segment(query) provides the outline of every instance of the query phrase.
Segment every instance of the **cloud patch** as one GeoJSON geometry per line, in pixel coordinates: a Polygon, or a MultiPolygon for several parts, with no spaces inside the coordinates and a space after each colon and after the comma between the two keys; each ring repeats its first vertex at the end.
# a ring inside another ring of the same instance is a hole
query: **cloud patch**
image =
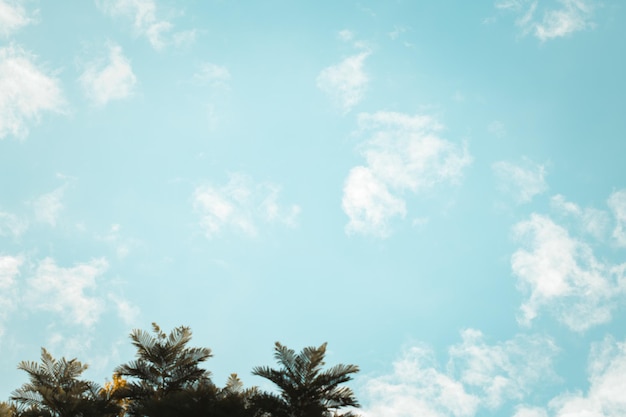
{"type": "Polygon", "coordinates": [[[28,288],[24,299],[32,310],[45,311],[61,314],[66,321],[73,324],[88,327],[92,326],[97,322],[105,307],[103,301],[97,297],[95,290],[97,286],[96,279],[106,271],[108,264],[104,258],[97,259],[68,268],[58,266],[52,258],[44,258],[38,265],[33,277],[28,279],[28,288]],[[95,295],[89,295],[90,291],[95,295]]]}
{"type": "MultiPolygon", "coordinates": [[[[610,221],[610,215],[605,211],[593,208],[582,208],[578,205],[567,200],[563,195],[557,194],[551,198],[550,202],[553,209],[560,213],[574,219],[577,227],[584,233],[592,236],[600,241],[604,240],[606,236],[610,221]]],[[[610,198],[609,205],[610,207],[610,198]]]]}
{"type": "Polygon", "coordinates": [[[586,393],[579,391],[563,393],[551,400],[546,408],[521,406],[513,417],[589,417],[593,416],[604,417],[621,417],[626,415],[626,375],[626,341],[618,342],[608,335],[603,341],[592,346],[588,364],[589,388],[586,393]]]}
{"type": "MultiPolygon", "coordinates": [[[[45,320],[46,332],[52,331],[52,338],[68,349],[70,341],[64,339],[65,330],[83,335],[92,335],[103,314],[113,310],[128,325],[133,324],[139,314],[139,309],[111,289],[111,282],[106,280],[105,274],[109,265],[105,258],[98,258],[85,262],[77,263],[69,267],[60,266],[55,259],[48,257],[38,260],[30,259],[26,256],[0,255],[0,335],[4,330],[3,325],[12,314],[17,311],[18,305],[21,317],[43,312],[48,319],[45,320]],[[64,330],[60,332],[54,330],[60,325],[64,330]]],[[[81,344],[90,343],[87,337],[78,338],[81,344]]]]}
{"type": "Polygon", "coordinates": [[[514,236],[523,246],[512,255],[511,262],[512,271],[517,278],[519,289],[528,297],[522,305],[518,321],[524,325],[529,325],[537,316],[540,310],[546,310],[558,320],[574,331],[582,332],[593,326],[610,321],[618,299],[623,296],[626,283],[626,264],[614,265],[596,257],[590,245],[582,240],[572,237],[566,228],[557,224],[547,216],[532,213],[529,219],[516,224],[513,229],[514,236]]]}
{"type": "Polygon", "coordinates": [[[45,223],[53,227],[55,227],[60,214],[63,208],[62,198],[63,198],[65,190],[65,186],[61,186],[53,191],[40,196],[33,201],[32,205],[34,212],[35,218],[38,222],[45,223]]]}
{"type": "Polygon", "coordinates": [[[173,32],[174,25],[170,21],[157,17],[157,3],[153,0],[97,0],[98,7],[104,12],[115,17],[123,17],[132,20],[134,29],[137,34],[146,38],[155,50],[161,50],[168,45],[175,45],[179,46],[183,44],[192,42],[195,38],[195,30],[173,32]]]}
{"type": "Polygon", "coordinates": [[[28,228],[28,222],[12,213],[8,212],[0,211],[0,236],[6,237],[11,236],[16,238],[21,236],[28,228]]]}
{"type": "Polygon", "coordinates": [[[612,236],[617,244],[621,247],[626,247],[626,189],[624,189],[613,193],[609,198],[607,203],[615,218],[615,227],[612,233],[612,236]]]}
{"type": "Polygon", "coordinates": [[[499,188],[504,192],[514,198],[517,203],[521,204],[530,202],[534,196],[544,193],[549,189],[545,179],[546,175],[546,170],[544,165],[536,164],[527,159],[523,159],[522,163],[518,165],[507,161],[500,161],[493,164],[492,168],[499,182],[499,188]]]}
{"type": "Polygon", "coordinates": [[[42,113],[47,112],[62,113],[65,106],[65,100],[62,93],[59,81],[53,77],[48,75],[34,64],[35,57],[28,53],[18,46],[11,45],[0,49],[0,98],[0,140],[9,135],[22,139],[28,135],[28,122],[38,122],[42,113]]]}
{"type": "Polygon", "coordinates": [[[102,106],[113,100],[120,100],[131,96],[135,87],[137,80],[132,70],[129,60],[123,55],[121,47],[116,45],[109,45],[108,60],[98,60],[88,63],[85,70],[79,79],[81,85],[86,96],[96,105],[102,106]]]}
{"type": "Polygon", "coordinates": [[[193,195],[193,203],[195,211],[200,217],[200,226],[204,234],[209,238],[217,237],[227,229],[232,229],[245,235],[253,237],[258,235],[260,223],[275,224],[282,224],[292,227],[296,225],[300,207],[294,204],[286,206],[278,202],[278,198],[280,191],[280,187],[274,184],[268,183],[255,184],[248,176],[241,174],[234,174],[226,185],[218,186],[208,184],[197,187],[193,195]]]}
{"type": "Polygon", "coordinates": [[[208,62],[202,64],[198,72],[194,73],[193,80],[196,84],[205,85],[209,85],[213,87],[227,87],[231,79],[231,75],[227,67],[208,62]]]}
{"type": "Polygon", "coordinates": [[[0,36],[8,37],[21,28],[33,22],[33,19],[28,14],[22,5],[20,1],[14,0],[15,1],[7,0],[0,0],[0,36]]]}
{"type": "Polygon", "coordinates": [[[4,332],[3,324],[8,316],[17,306],[17,287],[15,278],[19,275],[19,269],[23,261],[21,257],[10,256],[6,255],[0,255],[0,336],[2,336],[4,332]]]}
{"type": "Polygon", "coordinates": [[[465,147],[460,147],[439,137],[438,133],[443,127],[431,116],[417,115],[413,116],[392,112],[378,112],[373,114],[364,113],[359,115],[358,120],[360,131],[369,135],[369,139],[362,144],[360,150],[366,161],[365,165],[352,168],[344,184],[342,207],[349,219],[346,229],[347,234],[356,233],[384,237],[390,234],[389,221],[395,217],[404,217],[407,211],[404,193],[417,193],[441,183],[457,182],[462,177],[463,171],[473,160],[465,147]]]}
{"type": "MultiPolygon", "coordinates": [[[[368,50],[348,57],[339,63],[323,69],[318,76],[316,82],[319,89],[328,95],[336,106],[345,114],[349,113],[364,97],[367,86],[370,80],[364,69],[364,63],[366,58],[371,54],[368,50]]],[[[343,30],[342,32],[344,37],[348,36],[343,30]]]]}
{"type": "Polygon", "coordinates": [[[412,417],[418,415],[434,417],[474,417],[481,408],[496,410],[507,400],[523,399],[532,387],[553,380],[552,361],[557,349],[552,340],[539,336],[519,335],[510,340],[492,345],[486,343],[481,332],[472,328],[461,332],[462,342],[449,348],[449,360],[445,368],[438,365],[433,350],[423,345],[415,345],[405,349],[400,358],[393,363],[393,372],[387,375],[362,378],[367,401],[362,410],[363,417],[412,417]]]}
{"type": "Polygon", "coordinates": [[[597,6],[596,2],[589,0],[561,0],[551,1],[552,5],[542,9],[543,15],[537,18],[539,6],[549,2],[534,0],[503,0],[496,2],[496,9],[511,11],[519,16],[516,21],[516,25],[521,29],[523,35],[531,34],[543,42],[549,40],[569,36],[576,32],[593,28],[593,12],[597,6]]]}

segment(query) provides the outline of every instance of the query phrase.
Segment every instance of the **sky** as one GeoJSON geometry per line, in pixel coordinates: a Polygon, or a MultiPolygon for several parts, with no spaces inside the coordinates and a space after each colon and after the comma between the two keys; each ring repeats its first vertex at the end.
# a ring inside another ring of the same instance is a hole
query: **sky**
{"type": "Polygon", "coordinates": [[[0,400],[27,380],[16,368],[21,360],[39,360],[41,348],[90,364],[85,376],[103,385],[117,366],[135,357],[128,335],[135,328],[191,326],[194,346],[211,347],[214,356],[205,364],[219,386],[235,371],[246,385],[270,386],[250,373],[254,366],[274,364],[273,345],[276,340],[295,350],[328,342],[327,364],[348,363],[361,367],[352,384],[364,417],[452,416],[575,417],[626,416],[626,114],[626,4],[620,0],[372,1],[110,0],[50,2],[38,0],[0,0],[0,400]]]}

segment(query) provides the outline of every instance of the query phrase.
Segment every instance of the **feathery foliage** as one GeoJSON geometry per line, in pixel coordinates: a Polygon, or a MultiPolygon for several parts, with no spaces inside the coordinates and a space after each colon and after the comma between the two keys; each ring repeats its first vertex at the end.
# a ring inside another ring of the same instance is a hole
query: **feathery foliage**
{"type": "Polygon", "coordinates": [[[75,359],[56,359],[43,347],[40,362],[22,361],[17,368],[27,373],[30,380],[12,393],[9,403],[0,402],[0,417],[314,417],[357,417],[353,412],[344,408],[360,407],[352,390],[344,385],[359,369],[354,365],[338,365],[325,369],[326,342],[318,347],[306,347],[299,354],[276,341],[274,355],[279,368],[255,367],[252,374],[271,380],[278,388],[278,393],[263,392],[258,387],[246,388],[236,374],[231,374],[223,388],[217,387],[211,380],[209,372],[199,366],[212,356],[209,348],[188,347],[192,334],[188,326],[175,327],[168,335],[153,323],[152,333],[137,329],[131,331],[130,338],[136,350],[136,359],[115,368],[112,380],[100,388],[96,383],[79,378],[88,366],[75,359]]]}
{"type": "Polygon", "coordinates": [[[80,417],[97,416],[114,416],[119,412],[119,408],[94,382],[78,379],[88,367],[75,358],[70,360],[64,358],[57,360],[44,348],[42,348],[41,363],[29,361],[21,361],[17,368],[24,371],[29,375],[29,381],[13,392],[10,399],[17,404],[16,414],[20,416],[80,417]]]}
{"type": "Polygon", "coordinates": [[[114,373],[128,378],[126,385],[117,391],[117,395],[130,399],[128,411],[131,416],[176,415],[176,411],[199,401],[216,390],[211,381],[209,372],[198,366],[212,356],[210,349],[187,347],[192,335],[190,328],[183,326],[177,327],[168,334],[164,333],[159,326],[153,323],[153,334],[137,329],[131,332],[130,338],[137,351],[135,360],[116,368],[114,373]],[[170,413],[163,414],[168,408],[173,408],[170,413]]]}
{"type": "Polygon", "coordinates": [[[276,341],[274,356],[281,368],[277,369],[266,367],[254,367],[253,374],[270,380],[280,389],[280,395],[265,393],[258,400],[258,406],[272,415],[278,417],[300,417],[355,416],[351,411],[344,414],[338,414],[339,409],[346,407],[360,407],[351,389],[340,385],[352,379],[351,374],[358,372],[358,367],[354,365],[337,365],[326,370],[321,370],[325,364],[324,359],[326,352],[326,342],[318,347],[306,347],[299,354],[276,341]]]}

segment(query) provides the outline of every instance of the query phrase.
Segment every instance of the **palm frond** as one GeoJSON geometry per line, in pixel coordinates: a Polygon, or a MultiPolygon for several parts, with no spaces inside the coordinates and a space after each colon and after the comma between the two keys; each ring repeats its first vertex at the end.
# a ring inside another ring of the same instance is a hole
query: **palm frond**
{"type": "MultiPolygon", "coordinates": [[[[358,407],[359,405],[353,392],[350,388],[340,385],[351,380],[353,374],[360,370],[356,365],[336,365],[327,370],[323,370],[327,344],[324,343],[318,347],[312,346],[304,348],[299,354],[276,341],[274,356],[281,368],[275,369],[266,366],[253,368],[253,374],[267,379],[275,384],[280,390],[280,396],[265,396],[265,401],[277,401],[277,398],[289,408],[289,417],[300,417],[328,415],[333,409],[335,414],[338,409],[345,407],[358,407]]],[[[350,416],[349,412],[346,417],[350,416]]]]}

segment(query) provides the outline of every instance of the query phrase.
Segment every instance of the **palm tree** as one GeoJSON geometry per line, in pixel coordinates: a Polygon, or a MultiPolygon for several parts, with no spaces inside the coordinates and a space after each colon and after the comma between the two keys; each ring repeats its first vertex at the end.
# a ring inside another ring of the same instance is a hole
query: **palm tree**
{"type": "Polygon", "coordinates": [[[358,366],[341,364],[322,371],[327,344],[325,343],[318,347],[306,347],[299,354],[276,341],[274,356],[281,368],[257,367],[253,368],[253,374],[267,379],[274,383],[280,390],[280,395],[266,393],[258,398],[257,406],[274,417],[355,417],[351,411],[344,414],[338,414],[339,409],[346,407],[360,407],[351,389],[340,385],[351,380],[353,374],[359,371],[358,366]]]}
{"type": "Polygon", "coordinates": [[[12,393],[11,398],[17,405],[16,415],[21,416],[79,417],[98,416],[114,416],[119,412],[119,408],[94,382],[77,379],[87,369],[87,365],[80,362],[75,358],[68,361],[64,358],[57,360],[44,348],[42,348],[41,363],[24,361],[19,363],[18,369],[25,371],[28,375],[30,380],[12,393]]]}
{"type": "MultiPolygon", "coordinates": [[[[127,410],[131,416],[165,415],[165,410],[173,407],[182,410],[192,406],[202,398],[211,397],[216,389],[210,379],[210,373],[198,366],[212,356],[210,349],[187,347],[192,335],[190,327],[180,326],[171,331],[169,335],[165,334],[156,323],[152,323],[154,335],[139,329],[132,330],[130,337],[137,350],[136,359],[115,369],[117,375],[130,378],[124,387],[117,390],[117,395],[131,400],[127,410]]],[[[167,415],[178,415],[176,410],[172,408],[167,415]]]]}

